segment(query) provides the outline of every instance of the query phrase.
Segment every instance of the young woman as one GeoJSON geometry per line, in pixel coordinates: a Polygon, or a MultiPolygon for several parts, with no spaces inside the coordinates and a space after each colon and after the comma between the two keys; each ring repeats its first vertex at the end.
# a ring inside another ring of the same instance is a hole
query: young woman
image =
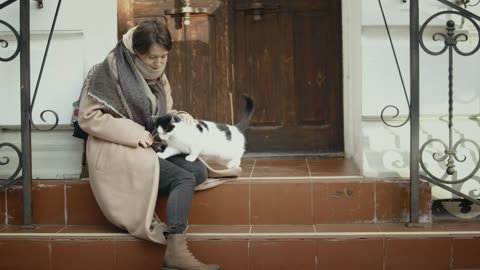
{"type": "MultiPolygon", "coordinates": [[[[164,260],[164,269],[194,270],[220,269],[214,265],[206,265],[196,259],[189,251],[185,238],[185,232],[195,187],[216,173],[201,161],[189,162],[182,156],[174,156],[165,160],[159,158],[150,146],[155,142],[150,132],[152,128],[151,117],[168,113],[176,115],[188,123],[194,119],[187,113],[173,110],[169,83],[164,73],[169,51],[172,47],[172,39],[166,26],[156,21],[146,21],[127,32],[103,62],[93,67],[86,78],[82,91],[78,122],[81,128],[89,134],[87,145],[87,159],[89,163],[90,184],[100,208],[109,221],[137,237],[167,245],[164,260]],[[155,205],[158,192],[168,194],[166,224],[162,223],[154,213],[155,205]]],[[[241,172],[241,168],[232,168],[214,176],[235,176],[241,172]]]]}

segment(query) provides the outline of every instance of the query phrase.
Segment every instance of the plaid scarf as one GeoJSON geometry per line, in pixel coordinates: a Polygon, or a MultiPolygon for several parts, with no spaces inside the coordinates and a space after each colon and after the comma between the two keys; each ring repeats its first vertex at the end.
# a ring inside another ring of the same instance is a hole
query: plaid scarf
{"type": "Polygon", "coordinates": [[[152,127],[151,119],[152,115],[161,115],[166,113],[166,100],[163,70],[154,70],[144,64],[136,55],[132,54],[131,45],[131,39],[134,29],[131,29],[125,36],[109,54],[105,60],[97,66],[90,80],[88,90],[88,95],[92,97],[109,108],[113,112],[123,117],[128,118],[145,127],[145,129],[151,131],[152,127]]]}

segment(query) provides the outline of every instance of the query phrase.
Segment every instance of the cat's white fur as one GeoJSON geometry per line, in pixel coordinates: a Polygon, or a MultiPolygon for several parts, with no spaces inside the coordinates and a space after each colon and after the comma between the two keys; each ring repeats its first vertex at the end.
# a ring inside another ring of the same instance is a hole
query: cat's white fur
{"type": "Polygon", "coordinates": [[[171,132],[165,133],[161,125],[157,128],[159,136],[166,144],[167,146],[163,152],[158,152],[157,155],[161,158],[165,159],[176,154],[188,154],[185,159],[191,162],[195,161],[199,156],[208,159],[213,159],[229,168],[240,167],[241,159],[245,151],[245,137],[236,126],[227,125],[231,133],[231,141],[227,140],[225,132],[218,129],[215,123],[208,121],[203,121],[208,127],[208,131],[204,126],[202,133],[196,126],[198,122],[194,121],[195,124],[189,125],[182,121],[179,122],[171,122],[175,127],[171,132]]]}

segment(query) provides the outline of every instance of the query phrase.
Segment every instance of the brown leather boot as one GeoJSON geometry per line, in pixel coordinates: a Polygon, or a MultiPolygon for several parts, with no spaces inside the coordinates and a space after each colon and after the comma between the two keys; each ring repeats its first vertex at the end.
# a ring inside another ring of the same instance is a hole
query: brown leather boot
{"type": "Polygon", "coordinates": [[[184,234],[170,234],[167,238],[166,250],[164,258],[163,270],[220,270],[220,267],[216,265],[207,265],[197,260],[192,254],[189,250],[187,244],[184,234]]]}

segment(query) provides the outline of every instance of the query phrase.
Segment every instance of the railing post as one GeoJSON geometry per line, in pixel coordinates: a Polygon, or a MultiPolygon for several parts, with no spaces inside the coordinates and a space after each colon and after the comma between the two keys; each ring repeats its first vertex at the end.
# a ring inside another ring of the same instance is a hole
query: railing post
{"type": "Polygon", "coordinates": [[[420,74],[419,67],[419,50],[420,46],[419,39],[419,0],[410,0],[410,87],[411,89],[410,94],[411,98],[410,115],[411,119],[410,124],[410,136],[411,140],[410,145],[410,224],[419,224],[419,78],[420,74]]]}
{"type": "Polygon", "coordinates": [[[23,214],[24,218],[23,222],[24,226],[31,226],[32,222],[32,203],[31,199],[32,177],[31,140],[31,126],[30,121],[31,117],[30,104],[30,4],[31,0],[20,0],[20,76],[21,98],[21,129],[22,159],[21,161],[23,165],[22,173],[23,189],[23,214]]]}

